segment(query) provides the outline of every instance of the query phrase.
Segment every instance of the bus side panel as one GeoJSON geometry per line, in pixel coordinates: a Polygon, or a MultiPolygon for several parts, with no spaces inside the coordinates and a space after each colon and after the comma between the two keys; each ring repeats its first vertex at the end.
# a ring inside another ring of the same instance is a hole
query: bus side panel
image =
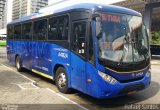
{"type": "MultiPolygon", "coordinates": [[[[67,73],[68,77],[68,83],[70,88],[70,82],[71,78],[70,80],[71,75],[70,70],[71,72],[70,67],[71,69],[70,60],[70,51],[62,47],[55,44],[52,44],[51,49],[50,47],[51,54],[50,58],[51,60],[53,69],[52,70],[52,74],[56,74],[54,72],[54,68],[56,65],[60,65],[64,67],[67,73]]],[[[53,76],[54,78],[54,75],[53,76]]]]}
{"type": "Polygon", "coordinates": [[[22,47],[22,50],[23,48],[21,57],[22,61],[23,67],[30,70],[31,66],[32,61],[31,63],[32,60],[31,55],[31,42],[29,41],[22,41],[21,49],[22,47]]]}
{"type": "Polygon", "coordinates": [[[69,84],[69,88],[70,86],[70,68],[69,70],[70,62],[70,52],[66,49],[62,47],[55,44],[50,43],[46,42],[32,42],[32,65],[31,70],[33,69],[42,73],[50,76],[54,78],[54,68],[58,63],[58,65],[62,65],[66,70],[67,74],[68,72],[69,84]]]}
{"type": "Polygon", "coordinates": [[[37,44],[39,43],[35,42],[32,42],[31,45],[31,58],[32,60],[31,69],[35,69],[35,71],[38,67],[38,61],[39,57],[38,59],[37,48],[37,44]]]}
{"type": "Polygon", "coordinates": [[[86,61],[85,61],[79,57],[79,56],[72,52],[71,53],[71,69],[72,67],[71,72],[71,83],[73,88],[78,90],[84,93],[86,93],[86,81],[87,83],[86,78],[86,61]]]}
{"type": "Polygon", "coordinates": [[[19,55],[21,57],[22,50],[21,46],[21,42],[19,41],[15,41],[11,42],[13,43],[13,50],[12,51],[13,55],[12,59],[13,57],[12,61],[15,63],[16,55],[19,55]]]}
{"type": "Polygon", "coordinates": [[[7,57],[10,62],[14,62],[14,58],[15,60],[14,55],[14,50],[13,52],[14,47],[12,46],[14,46],[14,42],[11,40],[7,40],[7,57]]]}
{"type": "Polygon", "coordinates": [[[21,46],[21,42],[19,41],[7,41],[7,57],[10,62],[15,63],[16,54],[17,56],[18,54],[21,58],[22,49],[21,46]]]}
{"type": "Polygon", "coordinates": [[[52,56],[53,50],[53,48],[56,46],[53,46],[53,44],[46,42],[32,42],[32,65],[31,70],[33,69],[40,72],[48,75],[53,77],[53,67],[55,64],[56,63],[52,61],[55,61],[53,60],[57,58],[56,56],[52,56]]]}
{"type": "Polygon", "coordinates": [[[87,85],[86,83],[87,87],[87,94],[92,96],[95,97],[101,97],[99,95],[99,91],[101,88],[99,84],[97,70],[92,64],[88,63],[87,64],[87,72],[86,70],[87,75],[87,85]],[[89,79],[90,81],[89,83],[88,81],[89,79]]]}
{"type": "Polygon", "coordinates": [[[25,43],[22,41],[16,41],[16,54],[20,56],[22,60],[22,54],[23,54],[25,50],[22,45],[25,43]]]}
{"type": "Polygon", "coordinates": [[[51,49],[52,46],[53,45],[47,42],[38,42],[37,47],[37,53],[39,61],[38,59],[38,65],[41,69],[41,72],[49,75],[52,76],[52,61],[51,57],[52,47],[51,49]]]}

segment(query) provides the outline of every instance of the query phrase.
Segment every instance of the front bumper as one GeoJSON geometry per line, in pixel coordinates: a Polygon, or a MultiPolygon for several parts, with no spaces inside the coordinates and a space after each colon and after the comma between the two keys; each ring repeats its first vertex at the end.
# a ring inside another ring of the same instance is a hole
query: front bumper
{"type": "Polygon", "coordinates": [[[92,87],[94,88],[90,88],[90,93],[88,93],[94,97],[99,98],[110,98],[126,95],[131,94],[144,89],[148,87],[150,85],[151,79],[151,74],[150,76],[146,77],[148,76],[144,76],[142,79],[135,81],[123,83],[117,81],[115,84],[110,84],[106,82],[103,80],[101,79],[103,78],[97,78],[97,80],[93,83],[92,87]]]}

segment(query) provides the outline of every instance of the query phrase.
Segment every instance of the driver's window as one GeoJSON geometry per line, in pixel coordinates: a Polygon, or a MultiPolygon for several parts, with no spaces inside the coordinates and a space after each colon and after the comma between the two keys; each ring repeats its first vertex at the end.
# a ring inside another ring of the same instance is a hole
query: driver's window
{"type": "Polygon", "coordinates": [[[86,29],[86,21],[77,21],[79,22],[74,22],[73,25],[73,33],[72,46],[72,50],[76,52],[78,54],[84,57],[85,57],[86,52],[85,47],[86,44],[85,43],[86,29]]]}

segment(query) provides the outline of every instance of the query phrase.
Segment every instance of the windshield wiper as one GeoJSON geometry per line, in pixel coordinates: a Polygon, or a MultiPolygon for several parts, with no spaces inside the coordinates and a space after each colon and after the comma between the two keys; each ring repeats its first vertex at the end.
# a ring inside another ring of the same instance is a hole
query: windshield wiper
{"type": "MultiPolygon", "coordinates": [[[[148,61],[147,60],[148,52],[148,48],[143,45],[142,44],[142,39],[139,40],[138,38],[138,52],[141,57],[143,54],[144,60],[148,61]]],[[[138,37],[139,37],[139,36],[138,35],[138,37]]]]}
{"type": "MultiPolygon", "coordinates": [[[[138,38],[138,42],[136,41],[138,43],[138,47],[136,47],[138,51],[138,53],[141,57],[142,54],[144,58],[144,60],[147,60],[147,54],[146,56],[148,49],[144,46],[142,44],[142,40],[140,43],[138,38]]],[[[139,38],[138,34],[137,36],[135,32],[133,29],[134,28],[130,28],[132,29],[132,41],[134,37],[134,42],[131,41],[132,45],[132,51],[133,55],[132,53],[133,59],[134,62],[134,58],[133,47],[133,42],[135,45],[135,38],[138,36],[139,38]]],[[[135,47],[135,46],[134,45],[134,47],[135,47]]]]}
{"type": "MultiPolygon", "coordinates": [[[[122,65],[121,64],[123,61],[125,54],[125,44],[128,44],[128,52],[129,50],[129,40],[128,35],[126,29],[127,28],[124,28],[125,32],[125,36],[123,40],[124,46],[122,56],[118,64],[118,65],[122,65]]],[[[126,50],[127,50],[127,49],[126,48],[126,50]]]]}
{"type": "Polygon", "coordinates": [[[138,50],[140,51],[138,51],[140,55],[143,55],[145,61],[146,60],[147,62],[147,58],[148,50],[145,46],[141,45],[141,48],[140,46],[138,50]]]}
{"type": "Polygon", "coordinates": [[[134,63],[134,55],[133,50],[134,52],[133,47],[133,42],[132,42],[134,38],[134,44],[135,42],[135,33],[133,27],[131,27],[131,31],[132,29],[131,34],[131,39],[132,51],[132,58],[134,63]]]}

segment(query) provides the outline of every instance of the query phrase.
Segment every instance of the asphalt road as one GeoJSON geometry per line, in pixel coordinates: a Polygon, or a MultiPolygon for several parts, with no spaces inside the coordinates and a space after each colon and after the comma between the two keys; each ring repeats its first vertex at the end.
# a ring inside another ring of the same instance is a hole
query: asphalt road
{"type": "MultiPolygon", "coordinates": [[[[62,94],[62,95],[70,100],[75,102],[80,105],[86,108],[94,110],[107,110],[124,109],[128,108],[129,109],[128,107],[139,107],[139,105],[136,105],[134,104],[140,104],[140,105],[147,104],[160,104],[160,57],[156,56],[154,56],[151,63],[152,63],[152,81],[150,87],[144,90],[131,95],[116,98],[108,99],[96,99],[82,93],[78,91],[73,91],[73,93],[69,94],[62,94]]],[[[56,93],[60,93],[59,92],[56,87],[54,82],[38,75],[29,71],[25,71],[25,72],[18,73],[21,74],[36,82],[36,86],[39,88],[43,89],[48,88],[56,92],[56,93]]],[[[6,58],[6,50],[4,47],[0,47],[0,64],[4,65],[13,70],[16,71],[16,69],[14,65],[9,63],[6,58]]],[[[1,81],[1,79],[5,80],[6,79],[0,78],[1,81]]],[[[155,109],[157,106],[158,105],[155,105],[155,109]]],[[[1,85],[0,87],[0,92],[1,90],[1,85]]],[[[10,70],[6,71],[6,72],[10,71],[11,72],[10,70]]],[[[0,97],[0,101],[1,103],[1,99],[0,97]]],[[[2,77],[4,77],[3,74],[2,77]]],[[[12,86],[11,84],[10,87],[12,86]]],[[[153,110],[155,110],[154,108],[153,110]]]]}

